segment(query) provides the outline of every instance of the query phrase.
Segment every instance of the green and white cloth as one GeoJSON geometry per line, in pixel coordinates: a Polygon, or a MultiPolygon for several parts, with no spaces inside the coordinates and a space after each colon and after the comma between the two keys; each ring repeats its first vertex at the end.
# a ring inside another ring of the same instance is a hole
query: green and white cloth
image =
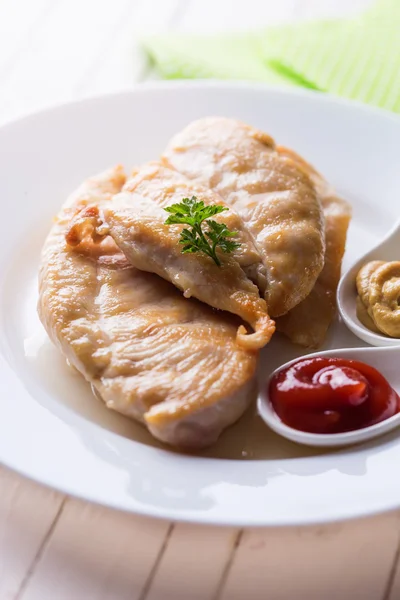
{"type": "Polygon", "coordinates": [[[308,22],[277,26],[250,33],[212,35],[214,36],[168,34],[144,39],[142,45],[162,77],[169,78],[208,78],[254,80],[277,85],[298,85],[361,101],[400,113],[400,0],[379,0],[368,11],[354,19],[308,22]]]}

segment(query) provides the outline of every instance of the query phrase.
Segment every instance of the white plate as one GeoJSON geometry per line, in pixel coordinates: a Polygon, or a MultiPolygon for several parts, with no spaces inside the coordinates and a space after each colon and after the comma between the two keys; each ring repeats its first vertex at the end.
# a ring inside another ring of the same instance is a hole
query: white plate
{"type": "MultiPolygon", "coordinates": [[[[0,381],[0,461],[30,477],[71,494],[120,509],[176,520],[243,526],[305,524],[366,515],[400,506],[400,436],[396,432],[367,445],[324,454],[306,450],[278,437],[257,421],[253,433],[243,425],[226,433],[218,447],[202,457],[184,456],[158,447],[138,425],[108,411],[92,395],[79,376],[70,372],[48,341],[36,318],[36,274],[40,248],[53,216],[64,199],[84,178],[120,161],[128,166],[157,157],[171,135],[193,119],[211,114],[237,117],[269,132],[282,144],[292,146],[320,169],[354,207],[354,219],[350,231],[345,267],[373,244],[390,228],[399,213],[400,179],[398,148],[400,121],[395,116],[314,93],[270,89],[262,85],[204,82],[172,84],[164,83],[140,86],[131,92],[72,104],[34,115],[0,129],[0,189],[2,224],[0,243],[1,316],[0,381]],[[212,458],[213,454],[227,456],[226,446],[235,439],[245,459],[212,458]],[[255,443],[265,439],[259,461],[251,458],[255,443]]],[[[264,375],[301,352],[277,336],[263,355],[260,369],[264,375]]],[[[325,348],[361,345],[339,322],[334,328],[325,348]]]]}

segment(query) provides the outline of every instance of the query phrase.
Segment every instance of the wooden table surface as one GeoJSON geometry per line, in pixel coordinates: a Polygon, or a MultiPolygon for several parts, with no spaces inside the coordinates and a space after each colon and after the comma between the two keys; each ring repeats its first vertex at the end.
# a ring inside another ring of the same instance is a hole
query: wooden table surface
{"type": "MultiPolygon", "coordinates": [[[[70,498],[24,479],[0,466],[0,600],[193,600],[251,600],[257,598],[309,600],[397,600],[400,596],[399,544],[400,540],[400,512],[357,521],[309,528],[243,530],[177,524],[119,513],[70,498]]],[[[243,28],[303,18],[354,14],[369,4],[368,0],[21,0],[0,0],[0,122],[5,121],[50,105],[100,93],[129,88],[137,82],[155,76],[137,48],[138,36],[163,31],[212,31],[243,28]]]]}

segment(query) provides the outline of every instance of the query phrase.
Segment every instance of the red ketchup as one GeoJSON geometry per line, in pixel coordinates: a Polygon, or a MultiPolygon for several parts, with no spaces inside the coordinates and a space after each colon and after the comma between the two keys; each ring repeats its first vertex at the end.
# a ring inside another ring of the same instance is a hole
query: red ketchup
{"type": "Polygon", "coordinates": [[[362,362],[337,358],[325,358],[321,357],[301,360],[276,374],[270,382],[269,396],[276,413],[284,423],[295,429],[315,433],[336,433],[356,430],[375,424],[392,416],[400,410],[400,398],[387,381],[376,369],[362,362]]]}

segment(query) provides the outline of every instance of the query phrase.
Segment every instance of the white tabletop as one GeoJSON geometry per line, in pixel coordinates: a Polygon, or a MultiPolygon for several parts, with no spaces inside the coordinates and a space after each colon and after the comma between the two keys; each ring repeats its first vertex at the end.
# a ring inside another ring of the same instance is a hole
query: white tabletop
{"type": "MultiPolygon", "coordinates": [[[[310,528],[240,530],[232,528],[200,527],[154,520],[119,513],[73,499],[30,482],[0,467],[0,600],[193,600],[250,600],[258,598],[309,600],[397,600],[400,596],[400,571],[398,567],[400,535],[400,512],[358,521],[310,528]]],[[[138,81],[154,76],[136,46],[138,37],[145,34],[170,30],[183,31],[213,31],[271,24],[291,19],[354,14],[368,4],[367,0],[0,0],[0,122],[49,105],[87,96],[131,87],[138,81]]]]}

